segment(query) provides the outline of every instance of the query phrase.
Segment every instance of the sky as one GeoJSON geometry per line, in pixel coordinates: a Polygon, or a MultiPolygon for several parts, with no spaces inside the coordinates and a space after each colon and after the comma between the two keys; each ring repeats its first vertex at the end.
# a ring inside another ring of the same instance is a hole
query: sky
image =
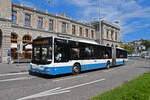
{"type": "Polygon", "coordinates": [[[121,37],[120,38],[122,42],[130,42],[135,40],[146,39],[150,39],[150,0],[12,0],[14,4],[15,3],[18,3],[16,4],[22,3],[26,6],[31,7],[35,7],[39,10],[46,11],[47,9],[49,13],[56,14],[56,13],[61,14],[64,12],[70,17],[75,20],[77,20],[83,22],[91,22],[97,20],[98,18],[103,18],[102,19],[114,24],[116,24],[115,21],[116,21],[120,22],[116,25],[120,26],[121,30],[120,33],[121,37]],[[99,10],[100,12],[100,17],[99,16],[99,10]]]}

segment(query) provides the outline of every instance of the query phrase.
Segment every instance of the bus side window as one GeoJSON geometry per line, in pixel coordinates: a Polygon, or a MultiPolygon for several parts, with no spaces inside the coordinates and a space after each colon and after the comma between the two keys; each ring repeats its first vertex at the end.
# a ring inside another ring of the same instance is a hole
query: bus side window
{"type": "Polygon", "coordinates": [[[68,51],[69,48],[66,42],[67,41],[60,40],[62,41],[55,40],[55,51],[54,55],[55,53],[54,57],[54,59],[55,57],[54,62],[60,63],[58,62],[65,62],[69,61],[69,56],[68,55],[69,49],[68,51]]]}
{"type": "Polygon", "coordinates": [[[71,48],[71,60],[78,60],[79,58],[79,54],[80,50],[77,48],[71,48]]]}

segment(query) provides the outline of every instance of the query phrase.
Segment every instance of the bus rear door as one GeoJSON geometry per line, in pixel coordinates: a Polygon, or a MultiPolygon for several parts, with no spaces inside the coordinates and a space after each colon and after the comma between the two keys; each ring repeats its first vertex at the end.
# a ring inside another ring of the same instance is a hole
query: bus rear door
{"type": "Polygon", "coordinates": [[[115,66],[116,64],[116,48],[112,47],[112,66],[115,66]]]}

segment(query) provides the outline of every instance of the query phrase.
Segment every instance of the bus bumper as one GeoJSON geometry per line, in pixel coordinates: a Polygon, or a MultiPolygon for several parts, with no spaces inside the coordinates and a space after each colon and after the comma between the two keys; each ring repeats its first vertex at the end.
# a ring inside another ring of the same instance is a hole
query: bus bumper
{"type": "Polygon", "coordinates": [[[38,66],[30,65],[30,71],[33,72],[40,73],[41,74],[54,75],[65,74],[73,72],[72,71],[72,66],[60,67],[52,67],[38,66]]]}

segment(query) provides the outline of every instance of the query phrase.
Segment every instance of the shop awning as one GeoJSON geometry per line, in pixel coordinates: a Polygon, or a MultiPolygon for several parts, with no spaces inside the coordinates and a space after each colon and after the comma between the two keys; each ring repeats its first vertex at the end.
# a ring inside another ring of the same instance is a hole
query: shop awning
{"type": "Polygon", "coordinates": [[[27,44],[29,45],[25,46],[25,49],[32,49],[32,45],[31,44],[27,44]]]}
{"type": "Polygon", "coordinates": [[[16,43],[12,43],[11,46],[11,48],[17,48],[17,44],[16,43]]]}

